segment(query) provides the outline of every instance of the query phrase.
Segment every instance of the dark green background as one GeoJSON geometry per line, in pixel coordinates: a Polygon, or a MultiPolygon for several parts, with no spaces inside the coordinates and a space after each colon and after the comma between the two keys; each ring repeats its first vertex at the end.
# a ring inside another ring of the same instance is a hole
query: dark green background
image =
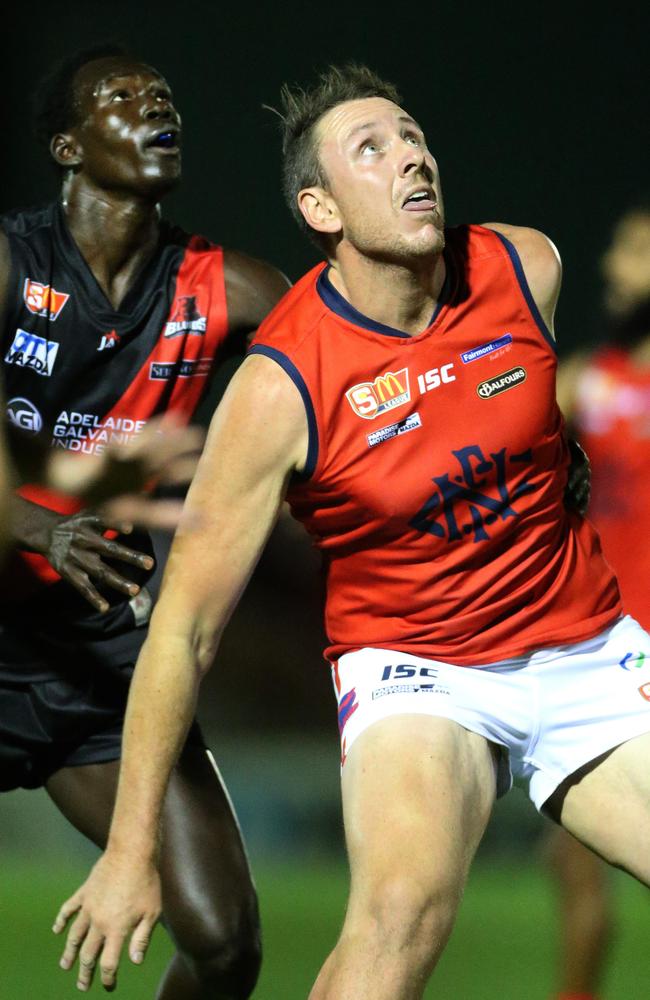
{"type": "Polygon", "coordinates": [[[647,189],[648,5],[639,1],[610,5],[597,14],[595,5],[569,3],[411,3],[361,4],[225,4],[194,0],[140,4],[126,2],[46,4],[39,0],[3,17],[4,115],[0,210],[31,203],[55,191],[55,182],[29,132],[28,94],[35,79],[53,58],[108,37],[118,37],[169,77],[185,122],[185,178],[182,190],[169,199],[168,210],[180,224],[276,263],[294,279],[315,259],[282,204],[279,188],[279,140],[273,117],[262,105],[275,103],[282,81],[308,81],[316,67],[348,59],[363,60],[399,84],[407,107],[421,121],[440,166],[449,222],[494,220],[540,227],[558,244],[565,263],[565,283],[558,318],[561,347],[590,340],[598,320],[598,259],[617,215],[647,189]]]}

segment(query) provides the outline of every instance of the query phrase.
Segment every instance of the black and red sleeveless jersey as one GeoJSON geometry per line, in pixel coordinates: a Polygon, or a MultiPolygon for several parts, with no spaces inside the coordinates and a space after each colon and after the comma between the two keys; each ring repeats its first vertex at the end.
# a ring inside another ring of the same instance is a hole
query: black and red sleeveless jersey
{"type": "MultiPolygon", "coordinates": [[[[98,284],[69,231],[61,204],[56,202],[43,207],[11,213],[0,219],[10,250],[11,267],[2,335],[2,368],[9,419],[22,429],[47,435],[53,447],[81,453],[99,452],[111,442],[125,442],[138,433],[153,415],[173,411],[189,420],[199,404],[228,331],[222,249],[201,237],[189,235],[162,221],[158,246],[133,283],[118,308],[114,308],[98,284]]],[[[11,597],[20,599],[59,579],[44,558],[21,552],[10,568],[11,597]]],[[[61,511],[72,509],[50,494],[27,487],[20,491],[29,498],[61,511]]]]}

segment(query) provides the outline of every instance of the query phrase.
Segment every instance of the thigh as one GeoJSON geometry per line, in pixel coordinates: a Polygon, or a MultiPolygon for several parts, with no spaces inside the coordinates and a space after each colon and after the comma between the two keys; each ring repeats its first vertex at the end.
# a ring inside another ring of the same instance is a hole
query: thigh
{"type": "Polygon", "coordinates": [[[625,869],[650,886],[650,742],[650,733],[630,740],[580,769],[563,782],[546,804],[546,811],[576,837],[611,863],[625,869]]]}
{"type": "Polygon", "coordinates": [[[374,723],[356,739],[344,764],[342,782],[344,817],[351,869],[351,917],[356,907],[368,908],[377,889],[395,878],[398,893],[400,880],[415,879],[425,892],[460,895],[472,859],[489,818],[496,794],[496,769],[495,748],[483,736],[470,732],[450,719],[402,714],[374,723]]]}

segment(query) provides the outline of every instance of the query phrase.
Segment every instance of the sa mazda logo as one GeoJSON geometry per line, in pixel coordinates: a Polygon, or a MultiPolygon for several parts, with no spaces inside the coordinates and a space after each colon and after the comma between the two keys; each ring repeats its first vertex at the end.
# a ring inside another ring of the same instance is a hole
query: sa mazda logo
{"type": "Polygon", "coordinates": [[[487,399],[504,392],[526,381],[527,377],[526,371],[522,366],[518,366],[487,380],[483,381],[477,385],[476,390],[480,398],[487,399]]]}

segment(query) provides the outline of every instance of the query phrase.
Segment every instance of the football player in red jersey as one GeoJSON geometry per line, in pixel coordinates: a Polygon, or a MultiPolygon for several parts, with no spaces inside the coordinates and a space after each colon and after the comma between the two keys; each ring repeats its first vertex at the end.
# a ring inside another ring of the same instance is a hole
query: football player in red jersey
{"type": "Polygon", "coordinates": [[[648,667],[631,676],[619,667],[628,650],[636,663],[650,655],[650,639],[632,619],[622,617],[618,590],[589,523],[563,507],[569,453],[555,396],[553,314],[560,283],[560,259],[548,239],[536,230],[493,224],[445,229],[438,168],[417,122],[404,110],[395,89],[364,67],[330,68],[313,89],[284,91],[285,194],[293,211],[328,259],[304,276],[265,321],[214,417],[188,502],[203,528],[178,532],[153,621],[132,682],[120,779],[109,845],[87,881],[58,911],[57,931],[73,918],[64,952],[66,962],[105,966],[101,979],[110,986],[125,937],[132,953],[142,949],[142,927],[158,904],[155,841],[166,780],[193,714],[200,678],[213,662],[219,638],[267,539],[285,494],[328,560],[326,617],[343,748],[343,808],[351,870],[351,893],[342,934],[313,987],[312,1000],[417,1000],[450,934],[471,862],[497,796],[518,780],[538,806],[608,859],[649,883],[650,780],[645,762],[650,741],[650,711],[639,690],[648,667]]]}
{"type": "MultiPolygon", "coordinates": [[[[130,438],[152,418],[169,411],[181,424],[190,420],[223,345],[251,332],[287,289],[286,279],[272,266],[181,232],[163,221],[158,204],[181,177],[181,123],[168,84],[156,70],[115,47],[105,46],[67,58],[43,83],[37,116],[38,131],[63,175],[60,200],[42,208],[8,214],[0,220],[0,308],[3,319],[3,374],[9,417],[18,425],[40,433],[53,447],[97,455],[130,438]]],[[[21,551],[5,577],[9,584],[0,623],[0,748],[2,788],[44,786],[63,816],[99,846],[106,844],[117,781],[123,719],[130,675],[146,630],[150,604],[145,585],[154,561],[149,543],[105,537],[105,530],[122,528],[122,512],[101,518],[29,492],[15,500],[13,541],[21,551]]],[[[156,994],[162,1000],[249,997],[259,974],[260,944],[257,900],[238,825],[216,768],[196,728],[175,766],[166,799],[160,844],[164,922],[178,950],[156,994]]],[[[147,911],[145,938],[158,909],[147,911]]]]}
{"type": "MultiPolygon", "coordinates": [[[[650,498],[650,209],[642,204],[625,212],[616,224],[610,244],[601,261],[604,289],[605,324],[598,347],[577,352],[561,362],[558,374],[558,401],[573,432],[588,450],[592,466],[592,500],[588,515],[600,532],[604,553],[617,574],[624,605],[646,629],[650,628],[650,537],[644,527],[650,498]]],[[[616,917],[605,865],[590,851],[557,827],[544,850],[557,877],[562,919],[559,1000],[594,1000],[601,985],[616,917]]]]}

